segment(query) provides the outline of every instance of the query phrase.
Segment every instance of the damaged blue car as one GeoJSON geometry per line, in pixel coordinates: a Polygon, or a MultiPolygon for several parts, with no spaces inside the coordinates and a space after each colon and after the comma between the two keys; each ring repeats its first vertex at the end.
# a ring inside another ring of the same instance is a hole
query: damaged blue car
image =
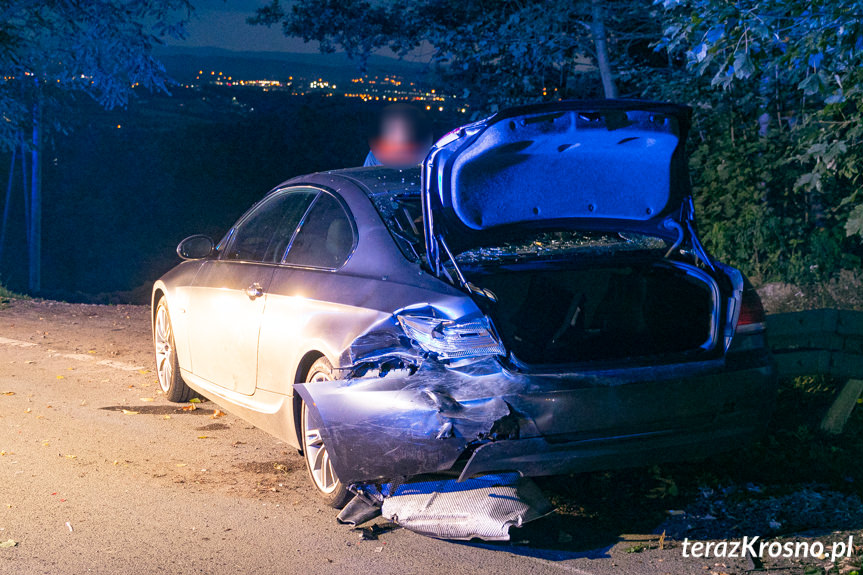
{"type": "Polygon", "coordinates": [[[462,481],[494,473],[515,473],[527,477],[626,467],[704,456],[743,445],[765,429],[775,397],[775,370],[765,342],[764,313],[759,298],[742,273],[709,257],[697,236],[685,149],[690,109],[665,103],[615,101],[565,102],[513,108],[450,133],[435,145],[420,169],[358,168],[300,176],[277,186],[237,222],[220,242],[193,235],[177,247],[185,261],[155,283],[152,300],[154,341],[160,385],[169,399],[184,402],[196,392],[303,451],[312,483],[329,504],[342,507],[358,487],[402,481],[418,476],[448,476],[462,481]]]}

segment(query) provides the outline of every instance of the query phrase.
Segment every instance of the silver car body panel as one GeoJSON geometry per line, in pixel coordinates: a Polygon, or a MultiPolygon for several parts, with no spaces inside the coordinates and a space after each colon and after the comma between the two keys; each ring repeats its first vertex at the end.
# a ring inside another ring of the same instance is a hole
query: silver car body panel
{"type": "MultiPolygon", "coordinates": [[[[189,386],[250,422],[298,448],[297,425],[298,403],[294,397],[293,384],[304,379],[303,371],[315,357],[326,357],[338,371],[361,359],[352,344],[381,325],[390,325],[395,313],[406,307],[432,306],[444,317],[458,318],[479,312],[470,298],[452,286],[422,271],[418,263],[411,263],[402,255],[364,190],[351,178],[329,174],[318,174],[286,182],[275,189],[317,187],[339,195],[349,207],[359,233],[355,248],[345,265],[337,271],[287,265],[214,260],[185,261],[155,282],[153,304],[159,296],[167,298],[175,336],[175,343],[182,376],[189,386]],[[260,297],[250,298],[245,290],[255,282],[263,289],[260,297]]],[[[379,170],[381,187],[418,182],[418,170],[401,171],[379,170]]]]}

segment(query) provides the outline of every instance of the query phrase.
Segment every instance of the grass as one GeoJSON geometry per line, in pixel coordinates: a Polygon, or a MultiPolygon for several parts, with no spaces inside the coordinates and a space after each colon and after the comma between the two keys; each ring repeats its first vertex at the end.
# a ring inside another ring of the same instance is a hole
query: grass
{"type": "Polygon", "coordinates": [[[12,300],[23,299],[31,299],[27,295],[14,292],[10,290],[1,284],[0,285],[0,310],[6,307],[10,304],[12,300]]]}

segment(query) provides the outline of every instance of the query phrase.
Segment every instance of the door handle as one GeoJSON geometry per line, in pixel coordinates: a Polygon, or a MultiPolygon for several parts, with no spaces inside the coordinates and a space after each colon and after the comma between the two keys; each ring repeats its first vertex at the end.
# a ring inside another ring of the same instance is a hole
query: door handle
{"type": "Polygon", "coordinates": [[[255,299],[262,296],[264,292],[260,284],[256,282],[247,287],[246,292],[250,299],[255,299]]]}

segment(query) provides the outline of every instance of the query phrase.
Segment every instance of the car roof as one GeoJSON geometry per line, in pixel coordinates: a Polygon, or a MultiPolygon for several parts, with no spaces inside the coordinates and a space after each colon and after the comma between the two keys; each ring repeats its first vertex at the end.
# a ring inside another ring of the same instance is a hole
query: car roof
{"type": "Polygon", "coordinates": [[[421,171],[419,166],[407,168],[394,168],[381,166],[342,169],[322,172],[321,175],[342,177],[362,185],[358,186],[372,199],[376,196],[398,194],[420,194],[421,171]]]}

